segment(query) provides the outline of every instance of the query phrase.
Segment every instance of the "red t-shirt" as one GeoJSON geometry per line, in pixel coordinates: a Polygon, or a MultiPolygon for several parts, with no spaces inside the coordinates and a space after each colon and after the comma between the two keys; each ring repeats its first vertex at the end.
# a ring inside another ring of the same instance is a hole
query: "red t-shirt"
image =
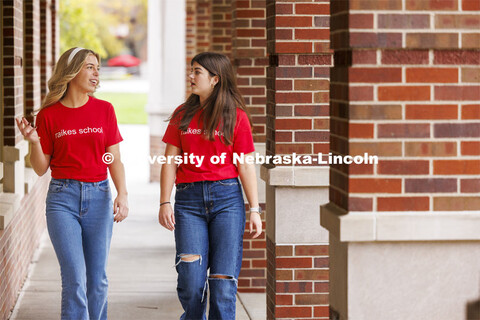
{"type": "Polygon", "coordinates": [[[106,147],[116,144],[123,140],[119,131],[113,106],[108,102],[90,97],[86,105],[76,108],[70,108],[63,105],[59,102],[40,111],[37,116],[36,121],[37,130],[44,154],[51,155],[50,167],[52,171],[52,177],[56,179],[73,179],[85,182],[97,182],[107,179],[107,165],[103,162],[102,157],[106,151],[106,147]]]}
{"type": "Polygon", "coordinates": [[[203,162],[193,160],[184,161],[178,166],[176,176],[176,183],[187,183],[199,181],[214,181],[238,177],[238,170],[236,166],[233,162],[233,153],[241,154],[242,153],[247,154],[255,151],[252,135],[251,127],[246,113],[242,110],[237,108],[236,124],[234,129],[233,144],[228,146],[221,141],[218,135],[215,136],[215,140],[211,141],[205,138],[203,132],[203,120],[200,116],[201,112],[197,112],[191,121],[187,131],[180,131],[174,118],[171,120],[166,130],[163,141],[173,145],[181,149],[181,155],[185,157],[191,154],[203,158],[203,162]],[[223,153],[227,154],[224,163],[213,164],[210,160],[213,155],[219,156],[223,153]]]}

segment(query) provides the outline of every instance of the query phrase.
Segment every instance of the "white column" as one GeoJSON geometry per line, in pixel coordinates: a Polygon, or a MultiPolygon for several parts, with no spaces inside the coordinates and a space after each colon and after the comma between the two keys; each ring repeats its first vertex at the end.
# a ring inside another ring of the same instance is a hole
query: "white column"
{"type": "Polygon", "coordinates": [[[186,61],[185,44],[185,20],[186,16],[185,7],[185,1],[171,0],[149,0],[148,21],[148,72],[150,87],[146,109],[149,117],[150,136],[163,136],[167,124],[165,121],[175,108],[185,101],[185,65],[186,61]]]}

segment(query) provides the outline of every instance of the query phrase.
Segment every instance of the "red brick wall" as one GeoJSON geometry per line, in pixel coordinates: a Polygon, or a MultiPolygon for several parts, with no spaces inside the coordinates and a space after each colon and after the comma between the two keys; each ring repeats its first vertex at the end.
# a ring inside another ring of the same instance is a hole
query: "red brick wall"
{"type": "MultiPolygon", "coordinates": [[[[330,6],[329,1],[289,1],[267,0],[267,50],[270,56],[267,78],[266,146],[268,154],[293,154],[314,155],[320,152],[327,154],[329,149],[329,79],[332,57],[329,47],[330,38],[329,23],[330,6]]],[[[267,319],[293,318],[297,319],[328,318],[328,253],[326,244],[312,244],[307,251],[304,245],[292,246],[279,245],[267,236],[267,319]]]]}
{"type": "Polygon", "coordinates": [[[55,62],[55,57],[57,53],[57,43],[56,39],[57,35],[57,28],[51,25],[55,23],[56,7],[52,0],[40,0],[40,63],[41,85],[40,84],[41,92],[41,99],[42,101],[47,92],[48,88],[47,84],[48,80],[51,76],[55,62]]]}
{"type": "Polygon", "coordinates": [[[213,0],[212,3],[212,31],[211,29],[212,39],[211,50],[215,52],[220,52],[227,55],[227,56],[231,57],[232,39],[231,40],[232,22],[232,0],[213,0]]]}
{"type": "Polygon", "coordinates": [[[325,1],[313,3],[309,1],[268,1],[268,16],[267,20],[268,44],[268,51],[270,55],[270,64],[267,77],[267,152],[271,154],[289,154],[293,153],[313,155],[319,152],[328,153],[329,147],[329,73],[332,59],[329,47],[329,2],[325,1]]]}
{"type": "MultiPolygon", "coordinates": [[[[319,152],[326,154],[329,150],[329,79],[332,57],[329,47],[330,32],[329,27],[330,6],[328,1],[292,1],[271,0],[267,2],[267,48],[270,55],[270,63],[267,74],[267,154],[296,154],[313,155],[319,152]]],[[[328,318],[328,258],[327,245],[312,244],[308,250],[303,246],[289,246],[279,245],[267,237],[267,319],[293,318],[297,319],[328,318]],[[321,252],[322,259],[316,257],[321,252]]]]}
{"type": "MultiPolygon", "coordinates": [[[[15,125],[14,118],[27,115],[31,121],[31,112],[39,108],[42,96],[45,92],[47,77],[51,74],[52,54],[56,50],[57,42],[46,36],[56,30],[55,20],[50,18],[56,6],[49,1],[37,0],[24,2],[15,0],[2,2],[2,24],[3,44],[2,49],[3,61],[2,86],[3,90],[2,103],[4,112],[1,120],[5,138],[3,145],[14,146],[23,139],[15,125]]],[[[6,319],[15,303],[26,276],[34,252],[39,243],[40,237],[45,229],[44,206],[49,175],[39,179],[29,193],[25,195],[19,208],[5,230],[0,230],[0,319],[6,319]]]]}
{"type": "Polygon", "coordinates": [[[233,24],[233,33],[232,37],[233,49],[232,48],[234,63],[236,67],[239,88],[243,96],[251,114],[254,128],[254,138],[255,142],[265,142],[266,100],[266,68],[268,64],[268,58],[266,50],[266,1],[248,0],[246,1],[235,1],[232,8],[233,24]]]}
{"type": "Polygon", "coordinates": [[[269,270],[275,270],[275,277],[268,277],[267,311],[268,319],[279,319],[283,318],[296,319],[308,319],[312,318],[321,319],[328,319],[329,315],[328,284],[329,275],[328,264],[328,244],[322,245],[276,245],[267,238],[267,249],[268,255],[273,258],[268,260],[268,266],[269,270]]]}
{"type": "Polygon", "coordinates": [[[29,194],[25,196],[22,200],[20,208],[16,213],[14,217],[5,230],[0,230],[0,319],[6,319],[13,308],[18,297],[18,294],[25,280],[34,251],[38,247],[40,238],[45,229],[45,201],[48,184],[50,178],[48,174],[38,180],[29,194]]]}
{"type": "Polygon", "coordinates": [[[25,94],[24,98],[25,104],[25,114],[29,122],[33,122],[33,111],[41,106],[41,73],[40,64],[41,66],[40,56],[40,0],[24,2],[25,16],[25,34],[24,38],[25,42],[24,55],[24,69],[25,75],[24,79],[25,83],[25,94]]]}
{"type": "Polygon", "coordinates": [[[3,75],[2,84],[3,90],[2,103],[4,108],[3,121],[3,125],[4,145],[14,146],[24,138],[15,127],[15,117],[22,116],[24,109],[23,94],[24,92],[23,81],[23,8],[22,1],[16,0],[14,1],[8,1],[3,3],[2,25],[3,25],[3,45],[2,49],[3,63],[3,75]]]}
{"type": "Polygon", "coordinates": [[[332,132],[332,149],[339,154],[362,154],[366,152],[380,156],[378,165],[344,166],[334,165],[331,169],[331,201],[349,211],[422,211],[479,210],[480,175],[480,146],[478,142],[480,135],[480,68],[480,8],[473,2],[456,0],[436,1],[406,1],[404,10],[401,0],[379,1],[350,0],[349,7],[342,2],[332,8],[336,14],[332,18],[332,46],[335,50],[335,67],[332,76],[332,132]]]}
{"type": "Polygon", "coordinates": [[[197,21],[196,12],[196,0],[186,0],[186,98],[191,94],[191,90],[190,81],[188,77],[190,73],[191,69],[190,63],[193,58],[197,53],[196,48],[197,39],[196,34],[196,19],[197,21]]]}
{"type": "MultiPolygon", "coordinates": [[[[251,0],[244,1],[233,1],[231,6],[232,14],[232,37],[230,41],[232,45],[232,60],[236,69],[238,85],[244,99],[252,117],[254,142],[265,142],[265,126],[266,78],[266,68],[268,61],[266,50],[266,33],[265,29],[266,7],[265,1],[251,0]]],[[[247,231],[244,237],[244,255],[241,273],[239,279],[239,292],[265,292],[266,280],[266,256],[265,227],[262,234],[259,238],[253,240],[247,231]]],[[[261,218],[266,218],[264,213],[261,218]]],[[[265,203],[260,205],[264,207],[265,203]]]]}
{"type": "Polygon", "coordinates": [[[211,50],[212,40],[212,0],[196,0],[196,53],[204,52],[211,50]]]}

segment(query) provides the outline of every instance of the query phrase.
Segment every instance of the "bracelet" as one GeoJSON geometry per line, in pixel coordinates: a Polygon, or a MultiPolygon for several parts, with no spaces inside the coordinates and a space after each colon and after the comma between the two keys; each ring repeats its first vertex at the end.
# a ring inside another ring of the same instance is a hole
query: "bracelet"
{"type": "Polygon", "coordinates": [[[259,214],[261,214],[261,207],[257,206],[259,207],[252,207],[250,208],[250,212],[255,212],[259,214]]]}
{"type": "Polygon", "coordinates": [[[165,202],[161,202],[160,205],[161,206],[165,204],[169,204],[170,202],[171,201],[167,201],[165,202]]]}

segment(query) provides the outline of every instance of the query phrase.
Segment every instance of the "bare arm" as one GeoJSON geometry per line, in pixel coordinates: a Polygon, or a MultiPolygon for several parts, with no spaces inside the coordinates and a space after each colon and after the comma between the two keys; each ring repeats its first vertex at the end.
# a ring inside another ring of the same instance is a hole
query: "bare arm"
{"type": "MultiPolygon", "coordinates": [[[[166,163],[161,166],[160,187],[160,203],[169,202],[175,181],[177,166],[175,163],[166,163]]],[[[164,227],[173,232],[175,223],[174,213],[172,207],[170,203],[167,203],[160,206],[158,219],[160,224],[164,227]]],[[[181,149],[177,147],[167,143],[165,151],[165,156],[173,156],[181,154],[181,149]]]]}
{"type": "Polygon", "coordinates": [[[113,208],[115,217],[114,218],[114,222],[120,222],[124,220],[128,215],[129,208],[128,207],[128,194],[126,186],[125,170],[121,159],[119,143],[106,148],[106,151],[113,155],[113,162],[109,166],[109,170],[114,184],[117,191],[117,196],[114,201],[114,206],[113,208]]]}
{"type": "MultiPolygon", "coordinates": [[[[258,191],[256,175],[255,166],[254,164],[243,163],[245,164],[238,164],[238,168],[240,179],[242,183],[245,194],[249,203],[250,207],[259,207],[258,198],[258,191]]],[[[252,233],[254,225],[256,231],[252,238],[258,237],[262,231],[262,223],[260,214],[255,212],[250,212],[250,233],[252,233]]],[[[253,154],[251,153],[245,156],[250,156],[253,154]]]]}
{"type": "Polygon", "coordinates": [[[42,176],[45,174],[49,167],[51,155],[44,154],[41,146],[39,137],[37,132],[35,128],[31,126],[25,118],[19,119],[15,118],[16,122],[19,129],[24,138],[32,144],[30,156],[30,162],[34,170],[37,175],[42,176]]]}

